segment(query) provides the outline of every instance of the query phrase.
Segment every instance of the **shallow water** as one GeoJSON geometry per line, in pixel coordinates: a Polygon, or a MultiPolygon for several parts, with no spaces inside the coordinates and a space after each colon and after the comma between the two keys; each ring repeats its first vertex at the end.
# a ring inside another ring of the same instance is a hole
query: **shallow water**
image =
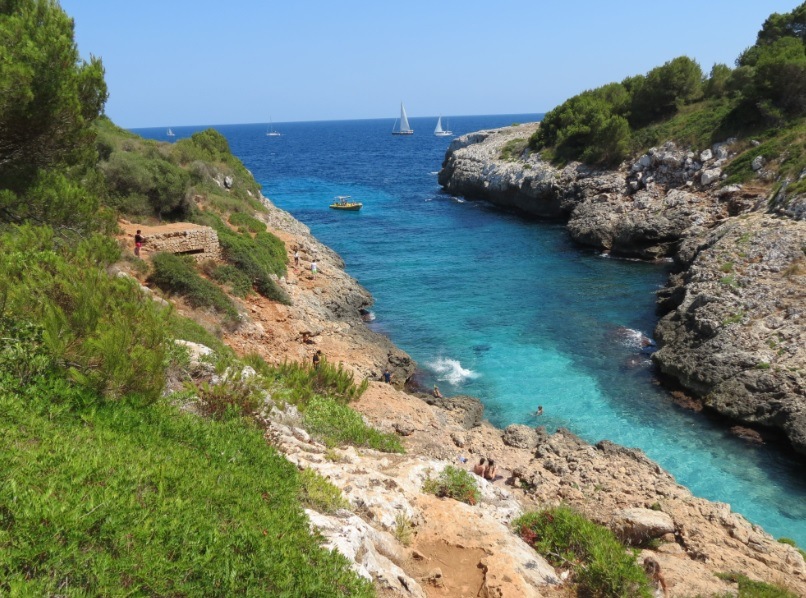
{"type": "MultiPolygon", "coordinates": [[[[274,124],[282,137],[265,137],[266,124],[217,126],[272,200],[311,227],[313,234],[344,257],[348,269],[376,298],[373,327],[388,336],[419,363],[423,385],[438,384],[444,393],[466,393],[482,398],[489,420],[502,427],[512,423],[567,428],[590,442],[606,439],[643,450],[698,496],[724,502],[774,535],[790,537],[806,547],[806,487],[801,464],[778,451],[750,446],[729,435],[725,427],[672,405],[668,393],[657,385],[646,350],[641,344],[642,335],[651,336],[655,323],[654,292],[666,282],[666,266],[610,259],[572,245],[562,225],[526,220],[482,204],[442,194],[435,178],[450,140],[431,135],[436,119],[412,118],[413,137],[391,136],[392,120],[274,124]],[[331,211],[327,206],[335,195],[350,195],[365,206],[357,213],[331,211]],[[542,418],[533,415],[539,404],[545,409],[542,418]]],[[[450,126],[457,134],[536,119],[537,115],[464,117],[450,118],[450,126]]],[[[164,130],[138,130],[147,137],[164,139],[164,130]]],[[[178,139],[202,128],[175,128],[178,139]]]]}

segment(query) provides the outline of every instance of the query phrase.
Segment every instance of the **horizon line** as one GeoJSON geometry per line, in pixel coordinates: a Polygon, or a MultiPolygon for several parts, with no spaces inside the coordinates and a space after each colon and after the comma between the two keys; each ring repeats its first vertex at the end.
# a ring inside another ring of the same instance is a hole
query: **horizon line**
{"type": "MultiPolygon", "coordinates": [[[[128,130],[171,128],[187,128],[208,127],[231,126],[266,125],[275,125],[309,123],[342,122],[369,121],[393,121],[397,119],[393,117],[377,117],[375,118],[355,118],[333,119],[300,120],[292,121],[276,121],[238,122],[210,124],[175,125],[157,125],[143,126],[121,127],[128,130]]],[[[443,118],[468,117],[503,116],[543,116],[547,112],[526,112],[524,113],[475,114],[471,114],[422,116],[409,117],[409,119],[436,119],[441,116],[443,118]]]]}

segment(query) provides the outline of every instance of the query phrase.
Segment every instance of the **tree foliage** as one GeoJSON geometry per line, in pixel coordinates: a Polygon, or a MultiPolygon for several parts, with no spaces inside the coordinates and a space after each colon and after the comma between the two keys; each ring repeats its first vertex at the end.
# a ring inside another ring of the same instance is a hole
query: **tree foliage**
{"type": "MultiPolygon", "coordinates": [[[[94,57],[88,62],[80,60],[74,38],[73,22],[54,0],[0,0],[0,142],[0,185],[17,193],[24,191],[41,169],[61,165],[72,165],[85,161],[92,151],[92,132],[88,126],[102,111],[108,95],[101,60],[94,57]]],[[[15,218],[17,214],[5,212],[5,219],[15,218]]]]}
{"type": "Polygon", "coordinates": [[[646,76],[645,80],[634,90],[632,99],[631,124],[636,128],[672,115],[682,105],[699,99],[702,95],[702,83],[703,73],[697,62],[686,56],[681,56],[651,70],[646,76]]]}

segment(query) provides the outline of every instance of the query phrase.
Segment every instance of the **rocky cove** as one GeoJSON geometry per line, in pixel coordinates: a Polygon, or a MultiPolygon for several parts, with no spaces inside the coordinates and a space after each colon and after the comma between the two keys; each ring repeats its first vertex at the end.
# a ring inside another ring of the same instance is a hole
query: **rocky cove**
{"type": "Polygon", "coordinates": [[[683,388],[689,402],[761,432],[782,433],[800,455],[806,453],[806,382],[804,378],[806,331],[803,321],[806,266],[806,199],[786,196],[786,183],[771,199],[773,172],[763,158],[752,161],[756,179],[744,185],[721,185],[726,167],[750,141],[729,140],[698,151],[668,143],[610,171],[573,163],[556,168],[527,149],[527,141],[539,125],[534,123],[474,133],[454,140],[446,155],[438,180],[448,193],[481,200],[534,217],[565,220],[569,235],[580,244],[617,256],[647,260],[674,259],[675,272],[657,300],[660,319],[654,332],[659,346],[652,359],[662,374],[683,388]]]}
{"type": "MultiPolygon", "coordinates": [[[[293,299],[293,306],[280,305],[254,295],[242,302],[243,325],[225,335],[225,341],[240,354],[257,352],[271,363],[308,360],[318,348],[333,362],[341,362],[360,378],[372,379],[366,393],[353,405],[374,427],[398,434],[406,447],[405,456],[352,448],[328,449],[306,433],[296,411],[267,403],[262,416],[267,439],[300,468],[312,468],[339,487],[351,507],[332,516],[309,511],[310,520],[332,546],[354,561],[356,570],[374,581],[381,596],[564,596],[566,573],[549,565],[513,532],[509,523],[523,511],[562,504],[571,505],[590,518],[616,531],[626,542],[645,547],[640,557],[651,556],[660,564],[670,596],[714,595],[735,592],[735,586],[714,576],[717,572],[740,571],[752,578],[786,586],[798,594],[806,594],[806,565],[800,553],[729,510],[730,506],[697,498],[638,450],[622,448],[606,441],[591,446],[564,429],[551,433],[516,424],[500,431],[485,421],[479,400],[462,396],[437,399],[379,382],[380,373],[389,366],[398,384],[411,377],[416,365],[385,337],[368,330],[361,315],[373,302],[368,292],[344,272],[342,259],[312,236],[307,227],[266,200],[269,211],[263,218],[273,232],[285,241],[290,261],[299,248],[302,264],[279,282],[293,299]],[[481,456],[492,457],[499,463],[501,478],[493,483],[480,479],[481,501],[473,506],[423,493],[423,482],[449,465],[468,468],[481,456]],[[407,546],[396,532],[403,521],[413,536],[407,546]],[[307,266],[316,258],[320,272],[313,277],[307,266]]],[[[179,300],[176,307],[189,315],[198,316],[179,300]]]]}

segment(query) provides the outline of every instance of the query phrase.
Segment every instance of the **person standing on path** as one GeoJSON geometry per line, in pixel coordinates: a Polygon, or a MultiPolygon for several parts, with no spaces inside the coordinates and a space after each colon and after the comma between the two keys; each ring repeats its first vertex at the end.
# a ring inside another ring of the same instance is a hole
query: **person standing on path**
{"type": "Polygon", "coordinates": [[[384,371],[383,376],[385,383],[390,384],[391,384],[391,381],[392,375],[389,369],[387,367],[384,371]]]}
{"type": "Polygon", "coordinates": [[[320,364],[322,351],[321,350],[317,350],[314,354],[312,360],[314,369],[318,369],[320,364]]]}
{"type": "Polygon", "coordinates": [[[298,249],[297,249],[294,254],[294,260],[295,268],[297,268],[299,267],[300,257],[300,253],[298,249]]]}
{"type": "Polygon", "coordinates": [[[138,229],[134,236],[135,247],[134,251],[134,255],[138,257],[140,256],[140,249],[145,241],[145,239],[142,235],[140,229],[138,229]]]}
{"type": "Polygon", "coordinates": [[[311,267],[310,265],[312,277],[316,275],[318,270],[317,267],[317,263],[315,260],[311,262],[311,267]]]}

